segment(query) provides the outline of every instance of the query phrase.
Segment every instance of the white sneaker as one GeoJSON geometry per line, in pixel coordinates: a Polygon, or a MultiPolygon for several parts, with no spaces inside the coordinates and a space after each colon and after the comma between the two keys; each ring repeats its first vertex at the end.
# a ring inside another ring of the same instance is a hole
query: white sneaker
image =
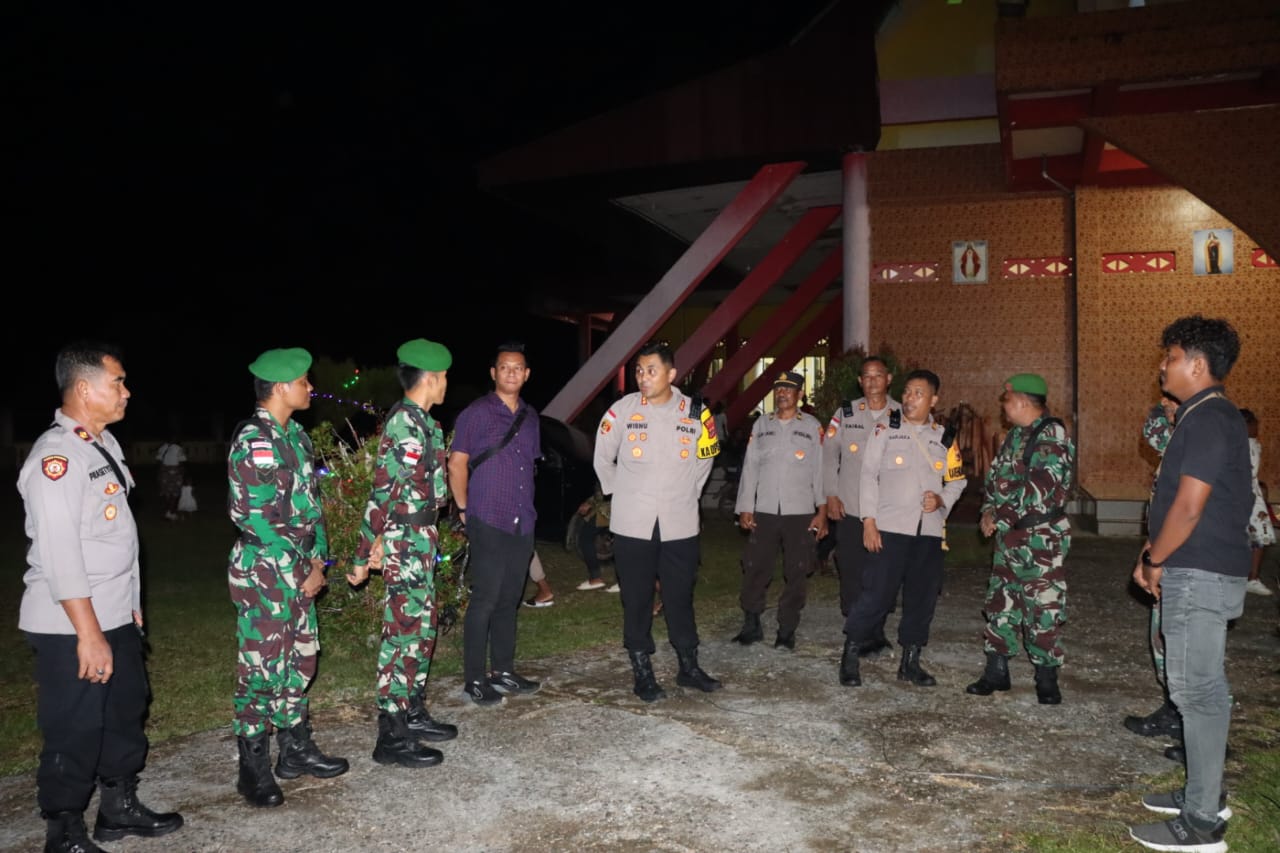
{"type": "Polygon", "coordinates": [[[578,591],[586,591],[604,589],[606,585],[602,579],[590,579],[580,583],[576,588],[578,591]]]}
{"type": "Polygon", "coordinates": [[[615,582],[615,583],[607,588],[605,592],[612,593],[620,593],[620,588],[619,584],[615,582]]]}
{"type": "Polygon", "coordinates": [[[1274,594],[1260,579],[1256,578],[1248,581],[1245,589],[1249,593],[1266,596],[1270,596],[1274,594]]]}

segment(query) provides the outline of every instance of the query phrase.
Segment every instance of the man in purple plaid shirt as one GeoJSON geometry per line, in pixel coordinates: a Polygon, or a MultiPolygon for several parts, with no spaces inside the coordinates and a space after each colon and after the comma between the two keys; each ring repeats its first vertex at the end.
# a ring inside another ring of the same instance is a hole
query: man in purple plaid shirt
{"type": "Polygon", "coordinates": [[[539,414],[519,396],[530,374],[522,343],[510,342],[499,345],[490,373],[495,391],[473,402],[457,416],[448,462],[450,488],[465,526],[470,548],[471,595],[464,620],[464,691],[478,706],[501,703],[503,694],[536,693],[541,683],[518,676],[514,666],[517,615],[534,546],[534,463],[540,456],[539,414]]]}

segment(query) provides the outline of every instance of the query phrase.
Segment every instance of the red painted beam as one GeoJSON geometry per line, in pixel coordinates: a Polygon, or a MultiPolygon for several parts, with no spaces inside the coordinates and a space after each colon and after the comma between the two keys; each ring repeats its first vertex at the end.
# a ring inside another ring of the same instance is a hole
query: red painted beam
{"type": "Polygon", "coordinates": [[[1017,130],[1044,128],[1074,125],[1079,119],[1088,116],[1092,98],[1091,91],[1073,94],[1026,98],[1012,98],[1007,95],[1000,95],[1007,107],[1001,112],[1002,126],[1017,130]]]}
{"type": "Polygon", "coordinates": [[[705,360],[717,344],[777,282],[786,271],[797,261],[841,213],[839,205],[810,208],[729,295],[699,326],[676,353],[677,383],[690,375],[691,368],[705,360]]]}
{"type": "Polygon", "coordinates": [[[596,351],[544,409],[544,413],[567,423],[573,420],[625,365],[631,357],[662,325],[706,276],[759,220],[786,188],[806,167],[803,161],[765,165],[689,247],[647,295],[634,307],[596,351]]]}
{"type": "MultiPolygon", "coordinates": [[[[775,360],[775,364],[787,366],[783,369],[788,369],[807,355],[818,341],[841,325],[843,297],[838,297],[831,302],[803,328],[799,330],[793,339],[775,360]]],[[[740,395],[726,407],[726,416],[732,431],[758,402],[770,392],[777,370],[766,370],[740,395]]]]}
{"type": "Polygon", "coordinates": [[[1149,169],[1148,165],[1143,161],[1120,149],[1113,148],[1105,150],[1102,154],[1097,173],[1106,172],[1129,171],[1139,169],[1149,169]]]}
{"type": "Polygon", "coordinates": [[[1094,104],[1095,92],[1088,92],[1040,97],[1011,98],[1006,94],[999,97],[1007,100],[1007,108],[1001,111],[1001,125],[1017,130],[1069,126],[1088,116],[1145,114],[1169,112],[1185,112],[1264,105],[1280,102],[1280,89],[1263,78],[1225,81],[1214,83],[1191,83],[1153,88],[1116,89],[1114,99],[1110,100],[1105,111],[1098,111],[1094,104]]]}
{"type": "MultiPolygon", "coordinates": [[[[1094,183],[1102,163],[1105,141],[1099,134],[1085,131],[1080,172],[1080,183],[1094,183]]],[[[1093,89],[1090,111],[1094,115],[1105,115],[1110,111],[1117,91],[1117,84],[1113,81],[1106,81],[1093,89]]]]}
{"type": "Polygon", "coordinates": [[[742,348],[726,361],[721,369],[704,388],[702,393],[709,400],[731,402],[738,396],[735,390],[743,376],[795,325],[823,291],[840,275],[842,269],[843,249],[838,244],[786,301],[774,311],[742,348]]]}

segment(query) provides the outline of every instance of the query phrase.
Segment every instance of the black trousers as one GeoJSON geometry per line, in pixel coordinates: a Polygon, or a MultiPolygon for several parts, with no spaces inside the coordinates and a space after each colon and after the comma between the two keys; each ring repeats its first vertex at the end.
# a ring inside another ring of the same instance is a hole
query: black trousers
{"type": "Polygon", "coordinates": [[[490,660],[493,672],[514,672],[517,616],[534,547],[534,534],[512,534],[469,518],[466,527],[470,550],[468,570],[470,576],[471,592],[464,620],[464,678],[467,683],[487,679],[486,658],[490,660]]]}
{"type": "Polygon", "coordinates": [[[868,554],[863,544],[863,526],[860,518],[851,515],[847,515],[835,523],[837,528],[836,556],[839,578],[840,607],[842,615],[847,616],[862,591],[862,580],[863,570],[868,554]]]}
{"type": "Polygon", "coordinates": [[[597,550],[597,539],[600,528],[595,524],[594,515],[580,527],[578,538],[579,552],[583,559],[588,571],[588,578],[593,580],[602,578],[602,572],[597,550]]]}
{"type": "Polygon", "coordinates": [[[903,596],[902,616],[898,628],[898,642],[904,646],[926,646],[943,576],[943,554],[940,537],[910,535],[882,532],[882,550],[878,553],[869,553],[863,576],[863,591],[847,617],[844,630],[847,637],[861,643],[871,639],[892,607],[900,588],[903,596]]]}
{"type": "Polygon", "coordinates": [[[765,609],[768,589],[772,580],[778,549],[782,548],[784,588],[778,602],[778,630],[781,635],[795,632],[807,599],[808,575],[812,569],[815,550],[814,536],[807,530],[813,514],[785,515],[755,513],[756,528],[750,532],[742,559],[743,577],[739,603],[744,611],[759,614],[765,609]]]}
{"type": "Polygon", "coordinates": [[[38,804],[43,812],[83,812],[89,801],[96,780],[133,776],[143,768],[148,750],[144,727],[149,695],[141,635],[131,623],[103,632],[113,654],[113,674],[105,685],[78,678],[77,635],[25,633],[26,638],[35,654],[35,680],[38,688],[37,723],[44,740],[37,772],[38,804]]]}
{"type": "Polygon", "coordinates": [[[618,535],[614,536],[614,558],[624,616],[623,645],[628,651],[655,652],[652,630],[655,581],[660,581],[664,616],[668,629],[669,643],[679,651],[693,651],[699,644],[693,606],[693,596],[700,556],[698,537],[668,541],[660,541],[658,526],[656,522],[653,533],[649,540],[618,535]]]}

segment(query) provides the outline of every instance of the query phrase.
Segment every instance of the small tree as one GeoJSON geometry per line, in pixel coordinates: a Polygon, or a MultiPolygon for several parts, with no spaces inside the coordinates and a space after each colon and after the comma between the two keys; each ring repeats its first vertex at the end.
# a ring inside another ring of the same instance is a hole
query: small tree
{"type": "MultiPolygon", "coordinates": [[[[321,475],[320,488],[334,577],[340,577],[349,570],[359,541],[360,529],[371,490],[379,440],[378,435],[361,436],[348,424],[349,440],[340,434],[326,421],[310,431],[321,475]]],[[[438,629],[442,635],[456,624],[465,610],[469,593],[464,578],[468,553],[467,538],[456,525],[447,520],[438,525],[439,545],[435,568],[436,604],[439,610],[438,629]]],[[[372,573],[365,589],[352,589],[346,582],[331,584],[321,612],[339,631],[362,636],[380,632],[385,587],[380,573],[372,573]]]]}
{"type": "MultiPolygon", "coordinates": [[[[813,396],[813,406],[824,423],[844,401],[862,396],[859,380],[861,366],[867,355],[863,348],[856,347],[838,355],[827,359],[825,372],[813,396]]],[[[900,361],[888,346],[884,346],[875,354],[884,360],[893,379],[889,389],[890,396],[900,400],[906,375],[913,368],[900,361]]]]}

